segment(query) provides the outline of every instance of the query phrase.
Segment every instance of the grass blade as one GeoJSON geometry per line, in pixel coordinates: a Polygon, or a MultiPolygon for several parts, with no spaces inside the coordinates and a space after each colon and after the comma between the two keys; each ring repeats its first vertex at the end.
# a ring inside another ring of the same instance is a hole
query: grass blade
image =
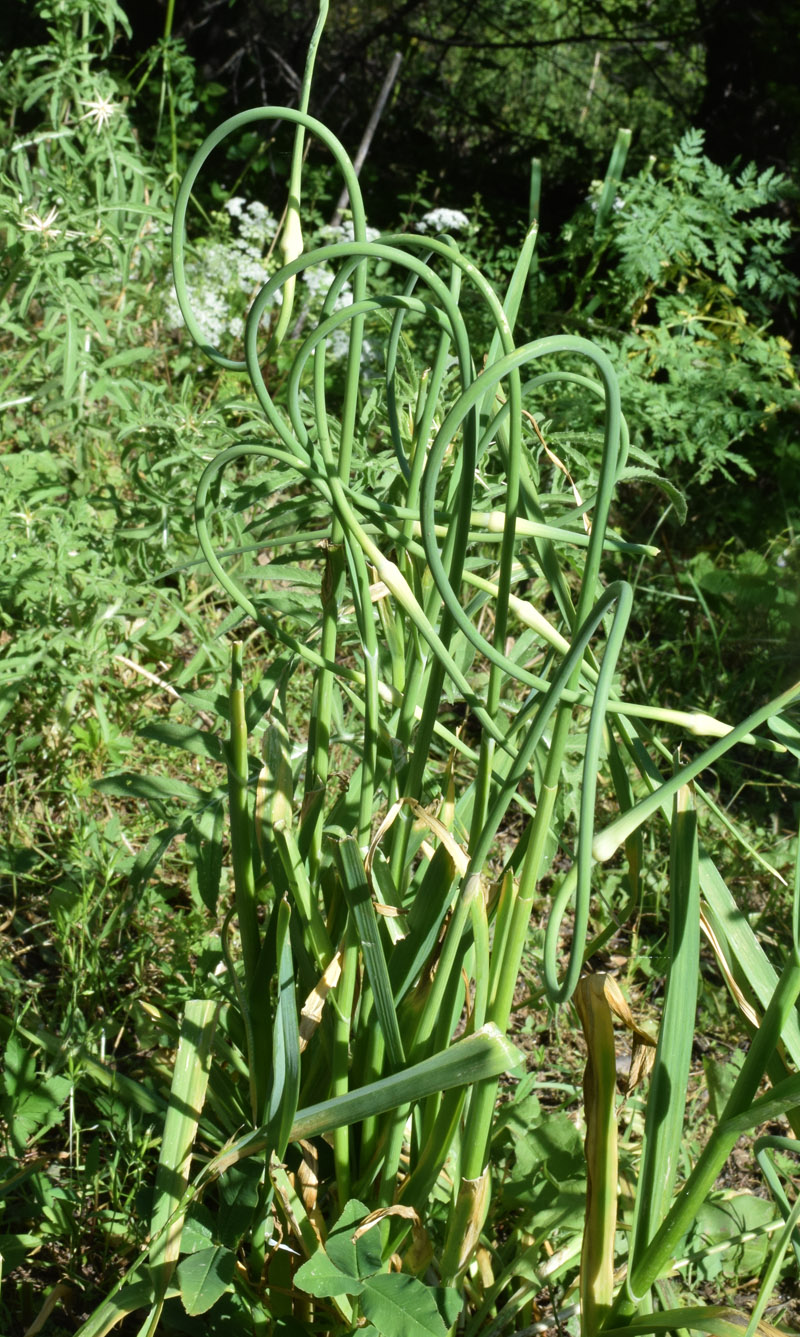
{"type": "Polygon", "coordinates": [[[366,970],[373,993],[378,1020],[392,1067],[397,1070],[404,1064],[405,1057],[386,960],[381,943],[380,930],[358,844],[353,837],[347,837],[335,843],[335,853],[344,892],[353,917],[363,953],[366,970]]]}
{"type": "MultiPolygon", "coordinates": [[[[360,1122],[369,1117],[379,1115],[405,1104],[418,1102],[433,1094],[491,1079],[516,1068],[520,1061],[520,1051],[490,1023],[470,1036],[458,1041],[446,1050],[378,1081],[299,1111],[292,1126],[290,1138],[292,1142],[321,1136],[340,1127],[360,1122]]],[[[209,1163],[202,1177],[203,1181],[221,1174],[232,1165],[248,1156],[259,1154],[269,1145],[268,1129],[261,1128],[239,1140],[209,1163]]]]}
{"type": "Polygon", "coordinates": [[[155,1306],[142,1329],[142,1335],[155,1333],[169,1282],[178,1259],[185,1212],[184,1200],[188,1184],[194,1144],[206,1094],[214,1029],[219,1005],[209,1000],[190,1000],[186,1004],[176,1058],[156,1178],[154,1203],[150,1226],[151,1245],[149,1261],[156,1290],[155,1306]]]}
{"type": "Polygon", "coordinates": [[[665,1215],[672,1197],[682,1139],[685,1104],[694,1035],[700,946],[697,823],[693,797],[690,787],[679,790],[674,802],[671,845],[669,962],[664,1008],[649,1093],[634,1217],[632,1255],[634,1259],[646,1247],[665,1215]]]}
{"type": "Polygon", "coordinates": [[[592,975],[581,978],[575,993],[575,1001],[587,1046],[587,1061],[584,1076],[584,1106],[586,1121],[587,1200],[580,1275],[582,1330],[584,1337],[595,1337],[609,1311],[613,1297],[614,1245],[617,1210],[617,1129],[615,1103],[616,1083],[616,1057],[611,1010],[605,996],[605,975],[592,975]]]}

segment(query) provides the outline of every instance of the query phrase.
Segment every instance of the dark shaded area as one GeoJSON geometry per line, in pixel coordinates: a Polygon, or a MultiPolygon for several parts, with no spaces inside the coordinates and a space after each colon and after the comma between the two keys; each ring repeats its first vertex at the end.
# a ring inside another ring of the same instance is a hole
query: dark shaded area
{"type": "MultiPolygon", "coordinates": [[[[800,3],[796,0],[776,0],[772,3],[753,3],[718,0],[707,6],[700,25],[706,53],[706,88],[695,120],[706,132],[706,150],[712,159],[726,165],[754,162],[762,169],[772,167],[792,178],[796,189],[793,199],[784,202],[784,214],[796,229],[800,223],[800,85],[797,72],[800,65],[800,3]]],[[[784,306],[777,314],[775,329],[796,344],[798,336],[797,313],[784,306]]],[[[800,275],[800,244],[796,232],[786,265],[800,275]]]]}
{"type": "MultiPolygon", "coordinates": [[[[467,207],[476,194],[491,198],[494,217],[518,225],[528,213],[530,158],[542,159],[550,231],[572,211],[587,182],[603,172],[618,124],[630,124],[635,133],[627,170],[636,170],[652,152],[662,156],[690,123],[705,129],[709,156],[726,166],[738,159],[796,174],[800,161],[800,88],[796,79],[800,0],[777,0],[776,4],[697,0],[591,0],[576,6],[532,5],[514,0],[399,0],[395,3],[361,3],[332,5],[318,59],[311,109],[354,151],[395,51],[403,52],[402,70],[365,167],[363,181],[373,221],[382,226],[397,220],[397,200],[421,190],[427,202],[467,207]]],[[[177,5],[172,36],[182,41],[206,84],[221,84],[221,99],[208,99],[209,119],[264,103],[295,105],[317,9],[314,0],[203,0],[198,6],[177,5]]],[[[116,55],[129,70],[163,39],[167,5],[157,0],[123,0],[133,38],[117,44],[116,55]]],[[[0,47],[5,50],[46,41],[46,29],[22,0],[8,0],[0,14],[0,47]]]]}
{"type": "MultiPolygon", "coordinates": [[[[528,209],[530,162],[534,155],[543,161],[549,206],[558,222],[574,208],[576,194],[604,168],[619,124],[631,124],[635,132],[630,167],[641,165],[651,152],[663,153],[693,119],[702,89],[703,59],[695,0],[650,4],[604,1],[558,10],[556,5],[537,8],[511,0],[497,6],[488,0],[409,0],[393,4],[332,5],[318,58],[311,110],[327,122],[352,152],[358,142],[395,51],[404,55],[400,76],[365,169],[364,183],[374,221],[381,226],[397,218],[396,200],[415,191],[422,171],[427,201],[466,207],[476,194],[491,198],[493,214],[524,219],[528,209]]],[[[205,79],[224,85],[224,110],[231,112],[257,104],[295,104],[317,9],[314,0],[275,3],[271,0],[208,0],[190,12],[176,12],[174,35],[184,41],[205,79]]],[[[148,47],[161,36],[162,5],[126,5],[133,27],[132,56],[148,47]]]]}
{"type": "Polygon", "coordinates": [[[706,51],[706,86],[697,121],[706,131],[709,156],[723,163],[754,160],[762,167],[773,166],[786,173],[796,172],[800,161],[800,83],[797,76],[800,59],[800,3],[796,0],[780,0],[759,4],[720,0],[707,6],[700,27],[706,51]]]}

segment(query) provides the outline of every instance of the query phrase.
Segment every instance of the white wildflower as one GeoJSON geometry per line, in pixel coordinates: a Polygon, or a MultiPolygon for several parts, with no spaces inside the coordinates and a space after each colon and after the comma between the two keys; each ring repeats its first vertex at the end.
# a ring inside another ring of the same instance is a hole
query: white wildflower
{"type": "Polygon", "coordinates": [[[58,208],[54,205],[43,218],[32,209],[26,209],[24,218],[20,225],[21,230],[33,233],[38,232],[45,241],[53,240],[61,234],[61,230],[52,226],[58,216],[58,208]]]}
{"type": "Polygon", "coordinates": [[[240,236],[245,240],[260,247],[265,240],[271,240],[277,233],[279,224],[277,219],[265,205],[258,201],[251,201],[239,220],[240,236]]]}
{"type": "MultiPolygon", "coordinates": [[[[350,340],[350,331],[348,326],[340,326],[326,339],[326,355],[328,360],[332,362],[339,362],[344,360],[349,356],[350,340]]],[[[378,362],[378,355],[374,342],[364,337],[361,347],[361,365],[362,371],[369,372],[378,362]]]]}
{"type": "Polygon", "coordinates": [[[110,98],[98,94],[94,99],[81,100],[81,105],[87,109],[85,113],[80,119],[84,121],[93,121],[98,134],[108,125],[120,109],[110,98]]]}
{"type": "Polygon", "coordinates": [[[224,207],[232,218],[237,218],[241,217],[244,208],[246,204],[244,197],[233,197],[226,202],[224,207]]]}
{"type": "MultiPolygon", "coordinates": [[[[354,225],[352,220],[346,218],[342,223],[333,226],[327,225],[321,229],[319,235],[322,240],[335,243],[339,241],[349,242],[354,240],[354,225]]],[[[380,230],[367,226],[365,230],[366,241],[371,242],[380,239],[380,230]]]]}
{"type": "Polygon", "coordinates": [[[302,277],[304,283],[308,288],[311,298],[325,297],[334,278],[332,271],[323,265],[307,268],[303,273],[302,277]]]}
{"type": "MultiPolygon", "coordinates": [[[[593,212],[597,212],[601,195],[606,182],[596,179],[591,182],[590,190],[585,199],[593,212]]],[[[612,207],[614,212],[620,212],[625,206],[625,201],[618,193],[615,197],[612,207]]]]}
{"type": "Polygon", "coordinates": [[[272,218],[272,214],[266,205],[259,201],[251,201],[247,206],[247,211],[254,220],[262,220],[266,218],[272,218]]]}
{"type": "Polygon", "coordinates": [[[470,228],[470,221],[467,215],[462,211],[444,207],[440,207],[427,212],[416,225],[416,230],[423,233],[432,232],[436,233],[465,231],[470,228]]]}

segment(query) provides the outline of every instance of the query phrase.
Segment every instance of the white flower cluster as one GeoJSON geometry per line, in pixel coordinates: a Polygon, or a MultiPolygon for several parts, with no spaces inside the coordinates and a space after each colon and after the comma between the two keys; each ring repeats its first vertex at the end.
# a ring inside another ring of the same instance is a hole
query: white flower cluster
{"type": "Polygon", "coordinates": [[[236,243],[240,248],[257,250],[260,255],[265,241],[272,241],[276,235],[278,227],[278,221],[264,204],[258,201],[247,202],[243,197],[234,197],[227,201],[225,207],[230,217],[237,220],[239,232],[236,243]]]}
{"type": "Polygon", "coordinates": [[[309,300],[318,299],[321,303],[327,294],[334,277],[333,271],[323,265],[318,265],[305,269],[302,273],[302,280],[308,291],[309,300]]]}
{"type": "Polygon", "coordinates": [[[423,233],[432,232],[436,233],[465,231],[470,229],[470,220],[463,211],[442,207],[428,211],[416,225],[416,231],[423,233]]]}
{"type": "MultiPolygon", "coordinates": [[[[236,235],[224,240],[208,240],[200,245],[195,257],[186,262],[186,278],[197,318],[210,344],[219,349],[227,339],[241,340],[245,326],[244,314],[251,298],[280,264],[279,256],[264,256],[265,245],[275,239],[280,224],[263,203],[233,196],[224,206],[236,229],[236,235]]],[[[305,289],[304,303],[310,316],[317,318],[335,276],[335,271],[322,263],[301,271],[302,283],[305,289]]],[[[340,225],[322,228],[308,245],[353,240],[353,221],[345,220],[340,225]]],[[[327,341],[326,356],[333,361],[345,359],[349,348],[349,325],[343,324],[327,341]]],[[[170,328],[178,328],[184,324],[173,285],[165,306],[165,321],[170,328]]],[[[340,311],[354,302],[352,288],[347,282],[335,300],[333,311],[340,311]]],[[[364,339],[362,347],[362,365],[369,365],[377,361],[376,351],[370,340],[364,339]]],[[[367,241],[376,240],[380,234],[376,229],[366,228],[367,241]]],[[[277,305],[283,300],[279,290],[274,297],[277,305]]]]}
{"type": "MultiPolygon", "coordinates": [[[[237,234],[226,241],[210,240],[202,244],[196,257],[186,264],[186,277],[198,319],[210,343],[217,348],[226,337],[240,338],[244,330],[244,321],[241,312],[245,304],[242,299],[251,298],[276,268],[269,265],[263,253],[265,242],[273,241],[279,224],[264,204],[235,197],[228,201],[225,208],[237,225],[237,234]]],[[[174,287],[166,301],[165,319],[169,328],[179,328],[183,323],[174,287]]],[[[282,295],[278,292],[275,302],[280,303],[282,295]]]]}
{"type": "MultiPolygon", "coordinates": [[[[354,226],[352,220],[346,219],[339,224],[325,226],[320,230],[319,237],[326,242],[354,241],[354,226]]],[[[365,230],[366,241],[370,242],[378,240],[381,234],[379,230],[368,226],[365,230]]]]}
{"type": "MultiPolygon", "coordinates": [[[[604,185],[603,181],[595,179],[591,182],[590,192],[585,198],[590,207],[593,212],[597,212],[599,205],[599,199],[604,185]]],[[[625,201],[620,195],[616,195],[612,207],[614,212],[620,212],[625,206],[625,201]]]]}
{"type": "MultiPolygon", "coordinates": [[[[335,276],[332,270],[322,264],[307,269],[303,272],[302,279],[307,289],[309,300],[308,304],[309,310],[317,311],[327,296],[331,284],[335,276]]],[[[326,341],[326,356],[332,361],[341,361],[347,357],[349,349],[349,323],[345,323],[336,328],[326,341]]],[[[350,284],[346,283],[338,294],[333,304],[331,315],[353,304],[354,298],[350,284]]],[[[371,340],[363,338],[361,361],[363,366],[372,365],[377,359],[376,350],[371,340]]]]}

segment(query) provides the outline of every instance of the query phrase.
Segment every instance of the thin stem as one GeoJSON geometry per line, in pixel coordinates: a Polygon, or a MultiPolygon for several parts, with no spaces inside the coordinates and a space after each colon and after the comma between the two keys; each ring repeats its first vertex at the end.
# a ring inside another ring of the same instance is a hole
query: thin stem
{"type": "Polygon", "coordinates": [[[252,823],[249,805],[249,759],[242,663],[243,647],[241,642],[233,642],[231,649],[230,730],[228,749],[228,793],[229,797],[231,852],[233,866],[236,909],[242,946],[246,985],[248,994],[255,979],[260,947],[252,847],[252,823]]]}

